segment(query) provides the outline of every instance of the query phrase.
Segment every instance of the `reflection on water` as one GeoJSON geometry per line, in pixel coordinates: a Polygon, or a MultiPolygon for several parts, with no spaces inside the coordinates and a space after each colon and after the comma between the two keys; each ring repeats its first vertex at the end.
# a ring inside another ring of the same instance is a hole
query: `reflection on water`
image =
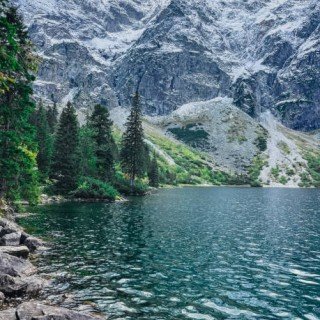
{"type": "Polygon", "coordinates": [[[308,190],[219,188],[185,188],[183,189],[163,190],[156,194],[143,198],[133,198],[131,202],[111,204],[65,204],[41,207],[38,215],[23,219],[23,224],[37,234],[50,239],[53,248],[39,257],[37,263],[42,273],[55,275],[55,289],[47,293],[50,299],[60,299],[59,293],[68,293],[73,299],[66,299],[63,304],[76,308],[84,303],[91,304],[114,319],[320,319],[320,190],[308,190]]]}

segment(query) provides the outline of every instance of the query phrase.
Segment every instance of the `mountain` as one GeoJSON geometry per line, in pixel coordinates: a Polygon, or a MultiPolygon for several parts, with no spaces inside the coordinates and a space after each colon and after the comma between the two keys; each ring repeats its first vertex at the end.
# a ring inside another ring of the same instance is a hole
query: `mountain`
{"type": "Polygon", "coordinates": [[[290,129],[308,132],[320,129],[320,5],[318,0],[303,1],[299,0],[143,0],[14,0],[24,15],[32,39],[42,60],[34,90],[38,97],[63,105],[70,100],[74,101],[80,113],[84,113],[95,103],[100,103],[112,109],[116,120],[120,122],[119,114],[123,115],[130,104],[131,96],[136,90],[140,91],[144,111],[148,118],[148,123],[156,127],[169,139],[176,139],[208,154],[219,168],[238,174],[250,173],[256,165],[260,170],[257,178],[265,184],[295,186],[312,179],[306,158],[310,152],[319,148],[319,142],[311,135],[298,134],[290,129]]]}
{"type": "Polygon", "coordinates": [[[320,85],[318,80],[320,67],[320,3],[316,0],[250,0],[246,1],[176,0],[90,0],[50,0],[46,1],[16,0],[28,23],[31,36],[36,45],[43,60],[35,88],[38,95],[64,103],[68,100],[76,100],[78,105],[86,108],[95,101],[111,106],[128,106],[133,92],[138,89],[141,93],[146,113],[153,115],[169,114],[183,104],[208,100],[218,97],[231,97],[236,106],[252,116],[256,116],[268,108],[288,127],[305,131],[320,129],[320,85]]]}

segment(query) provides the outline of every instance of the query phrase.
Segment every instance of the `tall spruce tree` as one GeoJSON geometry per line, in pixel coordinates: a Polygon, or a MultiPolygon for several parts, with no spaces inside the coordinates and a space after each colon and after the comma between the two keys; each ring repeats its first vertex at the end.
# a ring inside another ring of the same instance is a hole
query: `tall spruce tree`
{"type": "Polygon", "coordinates": [[[96,152],[97,148],[96,143],[94,137],[94,132],[92,128],[87,124],[80,128],[79,141],[78,157],[79,161],[79,173],[81,177],[97,177],[97,161],[96,152]]]}
{"type": "Polygon", "coordinates": [[[149,181],[149,185],[156,188],[159,187],[159,169],[156,155],[154,152],[153,158],[150,164],[150,167],[148,173],[149,181]]]}
{"type": "Polygon", "coordinates": [[[144,136],[142,124],[142,117],[140,104],[140,100],[138,92],[134,95],[131,111],[126,123],[126,130],[123,135],[122,142],[122,148],[120,153],[121,165],[124,172],[128,175],[130,180],[131,192],[135,191],[134,190],[135,184],[135,179],[145,173],[145,163],[144,159],[145,153],[144,136]]]}
{"type": "Polygon", "coordinates": [[[53,106],[49,106],[47,109],[47,119],[51,134],[54,134],[55,131],[58,123],[58,118],[59,112],[58,114],[57,104],[55,103],[54,102],[53,106]]]}
{"type": "Polygon", "coordinates": [[[79,125],[75,109],[69,101],[67,105],[63,110],[61,114],[56,135],[54,146],[53,163],[51,171],[52,178],[56,180],[55,187],[57,192],[63,195],[67,195],[71,191],[75,190],[77,186],[78,174],[78,161],[77,157],[78,153],[79,137],[79,125]]]}
{"type": "Polygon", "coordinates": [[[27,35],[27,32],[21,17],[17,12],[16,8],[9,6],[7,1],[1,1],[0,4],[0,196],[9,200],[26,199],[33,203],[37,202],[38,196],[38,191],[36,157],[37,150],[36,146],[33,126],[30,123],[29,119],[35,108],[35,105],[32,99],[32,83],[35,78],[33,74],[36,70],[37,60],[34,54],[32,45],[27,35]]]}
{"type": "Polygon", "coordinates": [[[114,168],[114,159],[116,152],[116,145],[112,135],[112,122],[110,118],[109,112],[107,108],[97,104],[94,108],[93,112],[89,119],[89,125],[93,131],[93,138],[95,142],[96,146],[97,173],[97,178],[104,181],[109,182],[113,180],[115,171],[114,168]]]}
{"type": "Polygon", "coordinates": [[[44,106],[41,101],[33,117],[33,122],[36,128],[36,135],[38,146],[37,162],[40,173],[42,180],[48,179],[51,164],[52,156],[53,142],[53,138],[51,134],[47,116],[47,111],[44,106]]]}

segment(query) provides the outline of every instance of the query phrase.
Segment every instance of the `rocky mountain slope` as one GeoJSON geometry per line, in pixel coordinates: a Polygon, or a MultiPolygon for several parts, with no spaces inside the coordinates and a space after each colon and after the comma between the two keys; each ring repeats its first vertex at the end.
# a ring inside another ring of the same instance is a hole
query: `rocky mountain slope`
{"type": "Polygon", "coordinates": [[[129,107],[132,94],[139,89],[145,114],[149,123],[168,139],[177,139],[190,146],[208,154],[216,167],[237,174],[252,174],[264,184],[296,186],[312,179],[309,173],[305,150],[318,152],[319,144],[311,135],[298,135],[286,128],[309,132],[320,129],[320,3],[316,0],[216,0],[88,0],[12,0],[19,5],[29,27],[30,34],[42,59],[38,79],[35,84],[35,92],[38,97],[63,105],[70,100],[74,101],[79,109],[85,111],[95,103],[101,103],[121,114],[129,107]]]}
{"type": "MultiPolygon", "coordinates": [[[[174,172],[182,172],[186,175],[195,175],[191,178],[192,183],[213,184],[247,184],[277,187],[320,186],[320,141],[316,133],[306,134],[292,130],[282,125],[269,111],[263,112],[257,120],[253,119],[244,112],[233,105],[231,98],[216,98],[205,102],[191,103],[182,106],[170,114],[162,116],[147,116],[144,120],[144,127],[146,135],[146,141],[150,148],[156,152],[159,161],[163,163],[174,172]],[[212,170],[215,174],[209,177],[201,173],[203,168],[212,170]],[[218,174],[227,174],[228,178],[216,176],[218,174]]],[[[123,130],[129,109],[118,107],[111,110],[112,120],[119,129],[123,130]]]]}
{"type": "Polygon", "coordinates": [[[90,1],[76,0],[50,0],[46,1],[14,0],[20,7],[29,25],[31,35],[43,59],[35,91],[41,96],[64,103],[68,100],[76,100],[77,104],[86,107],[94,102],[101,102],[110,106],[128,106],[131,93],[138,89],[141,93],[146,113],[151,114],[168,114],[183,104],[208,100],[218,97],[230,97],[237,106],[252,116],[259,115],[263,110],[270,109],[286,126],[307,131],[320,128],[320,86],[318,81],[320,65],[320,3],[316,0],[250,0],[246,1],[176,0],[94,0],[90,1]]]}

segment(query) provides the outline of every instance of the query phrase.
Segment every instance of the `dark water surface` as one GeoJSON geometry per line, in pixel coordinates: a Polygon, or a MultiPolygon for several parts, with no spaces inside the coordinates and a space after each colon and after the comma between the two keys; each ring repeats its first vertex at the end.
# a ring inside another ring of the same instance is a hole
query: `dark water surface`
{"type": "Polygon", "coordinates": [[[37,258],[37,263],[42,274],[55,274],[55,288],[49,294],[51,299],[57,299],[58,292],[69,293],[78,304],[92,304],[112,319],[305,319],[313,320],[320,319],[320,190],[220,188],[185,188],[181,189],[163,190],[156,194],[142,198],[135,198],[126,203],[106,204],[87,204],[71,203],[40,207],[37,215],[26,218],[21,221],[30,231],[51,241],[52,249],[37,258]]]}

